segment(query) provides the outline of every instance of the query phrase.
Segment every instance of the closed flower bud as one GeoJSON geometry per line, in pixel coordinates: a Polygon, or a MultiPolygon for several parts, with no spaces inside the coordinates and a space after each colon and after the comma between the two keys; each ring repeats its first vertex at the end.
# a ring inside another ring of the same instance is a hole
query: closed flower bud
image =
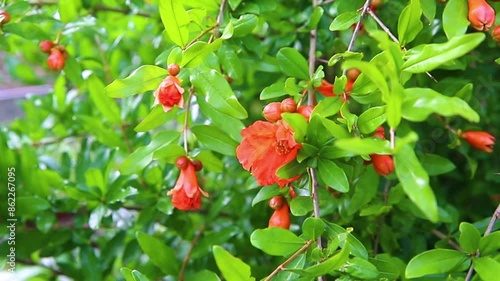
{"type": "Polygon", "coordinates": [[[201,171],[203,169],[203,165],[201,161],[199,160],[194,160],[192,161],[193,165],[194,166],[196,171],[201,171]]]}
{"type": "Polygon", "coordinates": [[[65,59],[66,55],[61,50],[57,49],[53,49],[47,59],[47,64],[50,70],[59,71],[64,68],[65,64],[65,59]]]}
{"type": "Polygon", "coordinates": [[[285,199],[281,196],[273,196],[269,201],[269,206],[273,209],[275,210],[280,209],[282,208],[285,203],[286,205],[285,199]]]}
{"type": "Polygon", "coordinates": [[[309,121],[311,115],[314,109],[314,107],[310,105],[304,105],[297,108],[297,112],[306,118],[307,121],[309,121]]]}
{"type": "Polygon", "coordinates": [[[279,102],[272,102],[264,107],[263,112],[263,114],[266,120],[270,122],[275,122],[282,119],[281,115],[282,111],[281,110],[281,103],[279,102]]]}
{"type": "Polygon", "coordinates": [[[500,25],[499,25],[495,27],[492,31],[491,35],[494,41],[498,42],[499,44],[500,42],[500,25]]]}
{"type": "Polygon", "coordinates": [[[182,156],[180,157],[176,160],[176,164],[177,168],[179,168],[181,170],[185,169],[190,161],[186,156],[182,156]]]}
{"type": "MultiPolygon", "coordinates": [[[[361,73],[358,69],[354,68],[352,68],[348,70],[346,74],[349,81],[350,80],[356,80],[360,74],[361,73]]],[[[372,2],[373,4],[373,1],[372,2]]]]}
{"type": "Polygon", "coordinates": [[[469,9],[468,18],[471,24],[476,30],[483,31],[487,31],[494,24],[496,15],[494,9],[484,0],[468,0],[468,5],[469,9]]]}
{"type": "Polygon", "coordinates": [[[54,42],[53,42],[49,40],[45,40],[40,42],[39,47],[41,51],[48,54],[51,53],[52,48],[56,47],[55,46],[54,42]]]}
{"type": "Polygon", "coordinates": [[[175,76],[180,72],[180,68],[177,64],[173,63],[171,64],[169,64],[167,68],[168,71],[171,76],[175,76]]]}
{"type": "Polygon", "coordinates": [[[289,229],[290,227],[290,213],[288,205],[285,202],[284,205],[279,209],[275,210],[270,219],[269,222],[268,226],[271,227],[279,227],[285,229],[289,229]]]}
{"type": "Polygon", "coordinates": [[[334,85],[323,79],[320,86],[315,88],[315,89],[323,95],[328,97],[331,96],[336,96],[333,91],[334,85]]]}
{"type": "Polygon", "coordinates": [[[9,22],[11,18],[9,13],[5,11],[0,11],[0,26],[9,22]]]}
{"type": "Polygon", "coordinates": [[[394,172],[394,162],[392,156],[388,155],[384,155],[375,154],[371,155],[370,155],[374,168],[377,173],[381,175],[386,176],[394,172]]]}
{"type": "Polygon", "coordinates": [[[387,139],[385,137],[385,131],[384,127],[381,126],[380,125],[372,135],[373,136],[381,139],[383,140],[387,139]]]}
{"type": "Polygon", "coordinates": [[[464,139],[473,147],[477,149],[485,152],[490,153],[493,151],[493,147],[495,143],[495,137],[490,134],[486,132],[480,131],[465,131],[467,132],[463,132],[460,136],[464,139]]]}
{"type": "Polygon", "coordinates": [[[287,98],[281,102],[281,111],[284,112],[292,113],[296,111],[297,107],[297,105],[293,98],[287,98]]]}

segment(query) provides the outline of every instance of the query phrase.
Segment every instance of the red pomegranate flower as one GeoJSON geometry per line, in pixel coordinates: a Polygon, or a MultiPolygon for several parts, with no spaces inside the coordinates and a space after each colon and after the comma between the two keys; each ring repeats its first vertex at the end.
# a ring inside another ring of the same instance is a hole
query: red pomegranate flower
{"type": "Polygon", "coordinates": [[[480,131],[466,131],[461,134],[461,137],[465,139],[470,145],[477,149],[485,152],[490,153],[493,151],[493,147],[495,143],[495,137],[490,134],[486,132],[480,131]]]}
{"type": "Polygon", "coordinates": [[[174,76],[167,76],[161,83],[157,89],[154,93],[155,100],[153,105],[161,104],[165,112],[169,111],[176,105],[181,108],[183,108],[183,104],[184,102],[183,97],[184,89],[180,86],[181,80],[174,76]]]}
{"type": "Polygon", "coordinates": [[[259,121],[242,130],[243,139],[240,145],[236,149],[236,154],[239,161],[245,170],[250,171],[260,185],[266,186],[268,185],[277,184],[281,187],[301,177],[298,175],[290,179],[281,179],[276,176],[276,171],[281,167],[296,158],[298,151],[302,146],[293,139],[294,132],[286,122],[281,120],[275,123],[259,121]]]}
{"type": "Polygon", "coordinates": [[[315,88],[315,89],[323,95],[328,97],[332,96],[336,96],[333,91],[334,85],[323,79],[320,86],[315,88]]]}
{"type": "Polygon", "coordinates": [[[172,195],[172,203],[175,208],[182,210],[195,210],[200,208],[202,203],[201,199],[201,195],[208,197],[208,193],[201,189],[199,185],[197,177],[195,168],[191,161],[189,161],[184,169],[181,169],[180,175],[174,188],[168,191],[166,195],[172,195]]]}

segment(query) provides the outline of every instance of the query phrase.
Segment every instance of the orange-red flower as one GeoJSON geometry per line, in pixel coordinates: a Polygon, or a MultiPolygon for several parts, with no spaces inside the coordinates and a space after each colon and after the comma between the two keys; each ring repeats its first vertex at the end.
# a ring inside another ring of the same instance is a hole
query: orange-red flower
{"type": "Polygon", "coordinates": [[[241,133],[243,137],[242,141],[236,149],[236,155],[245,170],[250,171],[260,185],[267,186],[267,185],[278,184],[281,188],[288,183],[293,181],[300,177],[300,174],[290,179],[281,179],[276,176],[276,171],[281,167],[296,158],[298,151],[302,146],[293,139],[294,132],[286,122],[281,120],[273,123],[262,121],[257,121],[247,128],[243,129],[241,133]]]}
{"type": "Polygon", "coordinates": [[[183,108],[183,104],[184,102],[183,97],[184,89],[180,86],[181,80],[174,76],[167,76],[161,83],[157,89],[154,93],[155,100],[153,105],[161,104],[165,112],[169,111],[176,105],[181,108],[183,108]]]}
{"type": "Polygon", "coordinates": [[[494,24],[496,15],[494,9],[484,0],[468,0],[468,5],[469,9],[468,18],[472,26],[477,30],[481,31],[485,31],[489,30],[492,25],[494,24]]]}
{"type": "Polygon", "coordinates": [[[461,137],[465,139],[470,145],[479,150],[481,150],[485,152],[490,153],[493,151],[493,147],[495,143],[495,137],[490,134],[486,132],[480,131],[466,131],[461,134],[461,137]]]}
{"type": "Polygon", "coordinates": [[[290,212],[288,204],[287,205],[286,200],[281,207],[275,210],[270,218],[268,225],[268,227],[279,227],[285,229],[289,229],[290,227],[290,212]]]}
{"type": "Polygon", "coordinates": [[[191,161],[188,161],[184,169],[181,169],[179,177],[176,184],[173,189],[169,190],[166,195],[172,195],[172,203],[175,208],[182,210],[195,210],[200,208],[202,203],[201,198],[201,194],[208,198],[208,193],[201,189],[199,185],[196,173],[195,167],[191,161]]]}
{"type": "Polygon", "coordinates": [[[315,88],[315,89],[323,95],[328,97],[331,96],[336,96],[333,91],[334,85],[323,79],[320,86],[315,88]]]}

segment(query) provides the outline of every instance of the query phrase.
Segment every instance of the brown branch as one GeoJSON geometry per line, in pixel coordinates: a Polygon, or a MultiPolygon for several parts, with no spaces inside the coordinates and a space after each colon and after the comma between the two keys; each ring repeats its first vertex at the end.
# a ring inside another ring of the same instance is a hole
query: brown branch
{"type": "MultiPolygon", "coordinates": [[[[227,0],[222,0],[217,18],[216,23],[216,27],[218,27],[222,24],[224,13],[225,8],[226,6],[227,0]]],[[[214,34],[213,33],[209,40],[209,43],[213,41],[216,38],[220,36],[220,30],[218,29],[217,28],[214,34]]]]}
{"type": "Polygon", "coordinates": [[[205,230],[205,226],[202,226],[199,231],[197,235],[195,236],[191,242],[191,243],[190,247],[183,261],[182,266],[180,270],[179,277],[178,276],[179,281],[183,281],[184,279],[185,270],[190,259],[191,254],[195,246],[201,237],[205,230]]]}
{"type": "Polygon", "coordinates": [[[443,233],[436,229],[432,229],[431,232],[437,237],[441,239],[448,239],[448,244],[451,246],[455,249],[459,251],[463,251],[459,244],[458,244],[454,241],[449,238],[451,237],[443,233]]]}
{"type": "MultiPolygon", "coordinates": [[[[152,15],[148,13],[144,12],[139,12],[131,14],[131,10],[132,9],[111,7],[103,5],[97,5],[95,6],[89,10],[91,14],[102,11],[119,13],[127,15],[135,15],[145,17],[152,17],[152,15]]],[[[58,1],[30,1],[29,4],[36,7],[40,8],[43,6],[49,6],[58,5],[58,1]]]]}
{"type": "Polygon", "coordinates": [[[88,137],[88,135],[84,134],[81,134],[77,135],[70,135],[62,137],[51,139],[43,141],[33,142],[31,145],[31,146],[36,147],[38,147],[46,145],[55,144],[63,141],[70,138],[81,138],[88,137]]]}
{"type": "MultiPolygon", "coordinates": [[[[483,236],[483,237],[488,235],[491,233],[496,222],[496,221],[500,219],[500,204],[499,204],[496,209],[492,216],[492,217],[487,227],[483,236]]],[[[467,274],[465,281],[469,281],[472,279],[474,272],[474,265],[472,262],[471,264],[467,274]]],[[[480,253],[478,249],[474,257],[476,258],[480,257],[480,253]]]]}
{"type": "Polygon", "coordinates": [[[450,127],[448,123],[445,121],[443,117],[436,113],[433,114],[439,122],[443,124],[443,126],[447,129],[452,133],[453,133],[453,134],[458,136],[458,134],[454,129],[450,127]]]}
{"type": "Polygon", "coordinates": [[[284,269],[284,265],[285,266],[292,261],[299,255],[308,249],[308,247],[312,244],[313,240],[308,240],[304,245],[291,256],[277,267],[274,271],[265,278],[264,281],[268,281],[272,279],[272,278],[282,270],[284,269]]]}
{"type": "Polygon", "coordinates": [[[216,24],[216,25],[210,27],[204,30],[192,40],[184,47],[183,46],[183,50],[185,50],[196,42],[205,35],[219,26],[219,25],[216,24]]]}

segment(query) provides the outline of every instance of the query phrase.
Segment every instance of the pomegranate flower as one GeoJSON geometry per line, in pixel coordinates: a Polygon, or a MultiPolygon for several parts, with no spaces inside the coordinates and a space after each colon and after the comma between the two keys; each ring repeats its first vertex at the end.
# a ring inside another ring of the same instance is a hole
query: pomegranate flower
{"type": "Polygon", "coordinates": [[[375,170],[379,175],[386,176],[393,173],[394,171],[394,163],[393,159],[391,155],[385,155],[373,154],[371,155],[370,156],[375,170]]]}
{"type": "Polygon", "coordinates": [[[298,151],[302,146],[293,139],[294,132],[286,122],[281,120],[273,123],[262,121],[258,121],[241,131],[243,138],[241,143],[236,149],[236,154],[239,161],[245,170],[250,171],[260,185],[266,186],[268,185],[277,184],[282,187],[300,177],[300,174],[290,179],[281,179],[276,176],[276,171],[281,167],[296,158],[298,151]]]}
{"type": "Polygon", "coordinates": [[[172,195],[172,203],[175,208],[182,210],[195,210],[200,208],[202,203],[201,199],[201,195],[208,197],[208,193],[201,189],[199,185],[196,173],[195,167],[191,161],[188,161],[184,169],[181,169],[180,175],[174,188],[168,191],[167,195],[172,195]]]}
{"type": "Polygon", "coordinates": [[[181,108],[183,108],[183,104],[184,102],[183,97],[184,89],[180,86],[181,80],[174,76],[167,76],[161,83],[157,89],[154,93],[155,100],[153,105],[161,104],[165,112],[169,111],[176,105],[181,108]]]}
{"type": "Polygon", "coordinates": [[[484,0],[468,0],[468,5],[469,9],[468,18],[471,24],[476,30],[481,31],[485,31],[489,30],[492,25],[494,24],[496,15],[495,14],[495,10],[484,0]]]}
{"type": "Polygon", "coordinates": [[[320,86],[315,88],[318,92],[327,97],[334,96],[336,96],[333,91],[334,85],[323,79],[320,86]]]}
{"type": "Polygon", "coordinates": [[[467,141],[471,146],[477,149],[485,152],[490,153],[493,151],[493,147],[495,143],[495,137],[490,134],[486,132],[480,131],[466,131],[461,134],[461,137],[467,141]]]}

